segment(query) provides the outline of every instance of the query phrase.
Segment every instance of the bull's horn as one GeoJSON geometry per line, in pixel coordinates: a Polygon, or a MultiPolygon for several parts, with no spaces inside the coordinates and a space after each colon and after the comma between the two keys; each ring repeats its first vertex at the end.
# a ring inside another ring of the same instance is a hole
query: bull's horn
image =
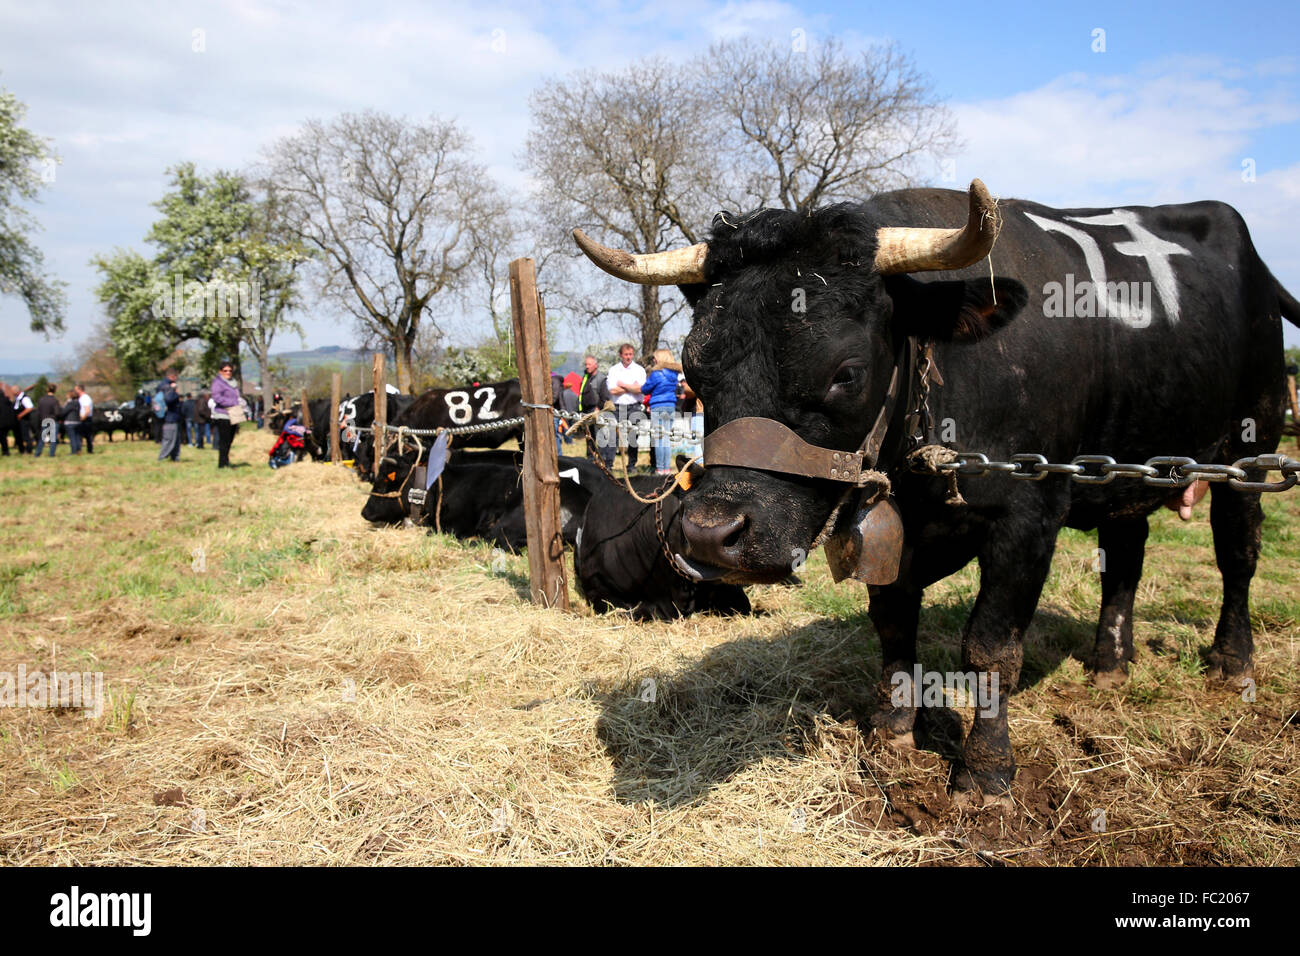
{"type": "Polygon", "coordinates": [[[571,234],[585,255],[604,271],[622,280],[645,285],[666,285],[699,283],[704,281],[704,262],[707,251],[707,243],[699,243],[688,247],[650,254],[631,254],[621,250],[606,247],[592,240],[580,229],[575,228],[571,234]]]}
{"type": "Polygon", "coordinates": [[[876,270],[882,274],[961,269],[973,264],[987,255],[992,248],[1000,227],[1000,218],[994,201],[982,181],[975,178],[969,187],[969,215],[967,224],[961,229],[887,227],[877,230],[876,270]]]}

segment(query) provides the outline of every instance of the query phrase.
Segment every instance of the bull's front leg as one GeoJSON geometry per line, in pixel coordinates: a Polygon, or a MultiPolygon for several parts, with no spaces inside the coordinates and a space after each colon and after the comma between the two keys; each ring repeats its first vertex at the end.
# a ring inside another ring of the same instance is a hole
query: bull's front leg
{"type": "Polygon", "coordinates": [[[872,731],[891,745],[904,750],[915,746],[914,729],[916,710],[911,694],[899,695],[896,688],[910,686],[916,661],[916,643],[922,592],[918,587],[897,584],[870,588],[869,615],[881,641],[882,653],[881,678],[876,690],[876,709],[870,719],[872,731]]]}
{"type": "Polygon", "coordinates": [[[1023,658],[1023,638],[1034,613],[1051,564],[1059,522],[1033,510],[1005,520],[992,530],[980,555],[981,589],[963,634],[963,671],[975,674],[976,696],[974,720],[963,745],[961,757],[951,770],[951,788],[958,803],[978,805],[990,801],[1007,802],[1016,769],[1008,729],[1008,701],[1018,684],[1023,658]]]}

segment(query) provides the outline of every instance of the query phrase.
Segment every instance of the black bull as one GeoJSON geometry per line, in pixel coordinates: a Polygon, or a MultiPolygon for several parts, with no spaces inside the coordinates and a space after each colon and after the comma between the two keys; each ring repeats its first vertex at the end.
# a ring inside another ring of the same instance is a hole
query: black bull
{"type": "MultiPolygon", "coordinates": [[[[332,419],[325,417],[319,424],[315,416],[315,407],[312,403],[313,423],[313,439],[319,441],[318,435],[323,435],[323,452],[328,456],[329,422],[334,421],[340,430],[340,445],[343,456],[353,458],[355,469],[368,479],[373,461],[373,440],[370,432],[353,430],[372,428],[375,417],[374,392],[370,391],[341,401],[332,419]]],[[[390,423],[415,401],[411,396],[390,391],[387,395],[386,410],[387,418],[390,423]]]]}
{"type": "MultiPolygon", "coordinates": [[[[1275,450],[1283,418],[1282,316],[1300,325],[1300,305],[1272,278],[1235,209],[1213,202],[1146,208],[1058,210],[1016,199],[1000,203],[1001,230],[990,257],[899,258],[907,268],[894,268],[888,254],[903,248],[897,227],[952,228],[967,218],[967,197],[959,192],[918,188],[811,212],[764,211],[748,218],[720,217],[694,258],[648,261],[588,252],[602,267],[638,282],[678,282],[695,312],[684,350],[685,375],[706,407],[706,435],[740,417],[772,418],[819,447],[858,450],[884,404],[889,377],[909,341],[933,341],[936,369],[928,399],[934,427],[925,439],[1005,461],[1014,453],[1041,453],[1054,462],[1091,452],[1138,464],[1158,455],[1184,455],[1221,464],[1275,450]]],[[[917,715],[914,695],[893,693],[912,679],[922,589],[978,559],[981,591],[963,631],[963,671],[998,677],[997,706],[978,712],[953,769],[952,786],[976,797],[1006,794],[1015,770],[1007,729],[1007,699],[1020,677],[1023,637],[1036,608],[1061,526],[1097,530],[1104,557],[1102,608],[1090,668],[1106,680],[1122,679],[1133,656],[1132,608],[1143,561],[1148,515],[1167,501],[1171,491],[1124,479],[1103,487],[1077,484],[1058,474],[1039,481],[961,478],[962,504],[949,504],[946,480],[906,467],[905,401],[899,401],[879,460],[902,514],[905,545],[895,583],[870,587],[870,616],[881,639],[884,662],[873,729],[909,744],[917,715]]],[[[686,498],[686,557],[706,577],[736,582],[777,580],[810,547],[846,486],[832,481],[735,466],[710,468],[686,498]]],[[[1212,678],[1239,678],[1252,672],[1253,647],[1247,595],[1259,552],[1262,515],[1257,494],[1215,484],[1209,516],[1225,595],[1208,662],[1212,678]]]]}

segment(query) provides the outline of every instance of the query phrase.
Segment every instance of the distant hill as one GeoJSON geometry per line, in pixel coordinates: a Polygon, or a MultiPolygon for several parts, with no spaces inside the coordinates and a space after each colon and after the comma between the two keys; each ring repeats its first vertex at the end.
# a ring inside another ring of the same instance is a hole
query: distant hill
{"type": "MultiPolygon", "coordinates": [[[[272,354],[271,359],[283,362],[291,373],[297,373],[318,365],[335,364],[345,366],[357,363],[370,363],[370,353],[338,346],[326,346],[315,349],[282,352],[272,354]]],[[[258,374],[257,362],[249,360],[244,363],[242,371],[247,378],[255,378],[258,374]]]]}
{"type": "MultiPolygon", "coordinates": [[[[372,353],[340,346],[326,346],[315,349],[290,351],[272,354],[272,358],[283,362],[291,373],[303,372],[314,366],[336,364],[344,367],[356,364],[370,365],[372,353]]],[[[51,369],[33,371],[22,369],[19,363],[0,362],[0,379],[25,385],[35,381],[43,375],[53,379],[56,375],[51,369]]],[[[582,372],[585,351],[551,352],[552,370],[563,374],[573,371],[582,372]]],[[[241,370],[243,379],[250,383],[258,383],[260,376],[257,363],[250,359],[244,362],[241,370]]]]}
{"type": "Polygon", "coordinates": [[[52,369],[45,369],[37,371],[32,371],[27,367],[14,363],[5,363],[0,369],[0,379],[12,384],[20,384],[24,386],[36,381],[43,375],[52,380],[56,377],[52,369]]]}
{"type": "MultiPolygon", "coordinates": [[[[298,373],[319,365],[336,364],[342,366],[357,364],[369,366],[373,353],[337,346],[326,346],[314,349],[274,353],[271,359],[283,362],[291,373],[298,373]]],[[[585,353],[580,351],[551,352],[552,370],[562,374],[572,371],[581,371],[585,353]]],[[[247,380],[256,381],[258,374],[257,363],[251,359],[244,362],[243,373],[247,380]]]]}

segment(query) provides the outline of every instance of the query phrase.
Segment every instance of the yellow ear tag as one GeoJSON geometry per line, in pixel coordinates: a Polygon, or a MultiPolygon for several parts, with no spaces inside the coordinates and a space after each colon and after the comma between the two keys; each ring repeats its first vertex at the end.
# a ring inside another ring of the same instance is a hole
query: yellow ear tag
{"type": "Polygon", "coordinates": [[[676,475],[675,483],[685,491],[690,489],[692,481],[689,469],[684,469],[676,475]]]}
{"type": "Polygon", "coordinates": [[[387,478],[390,481],[394,481],[396,475],[395,471],[388,473],[387,478]]]}

